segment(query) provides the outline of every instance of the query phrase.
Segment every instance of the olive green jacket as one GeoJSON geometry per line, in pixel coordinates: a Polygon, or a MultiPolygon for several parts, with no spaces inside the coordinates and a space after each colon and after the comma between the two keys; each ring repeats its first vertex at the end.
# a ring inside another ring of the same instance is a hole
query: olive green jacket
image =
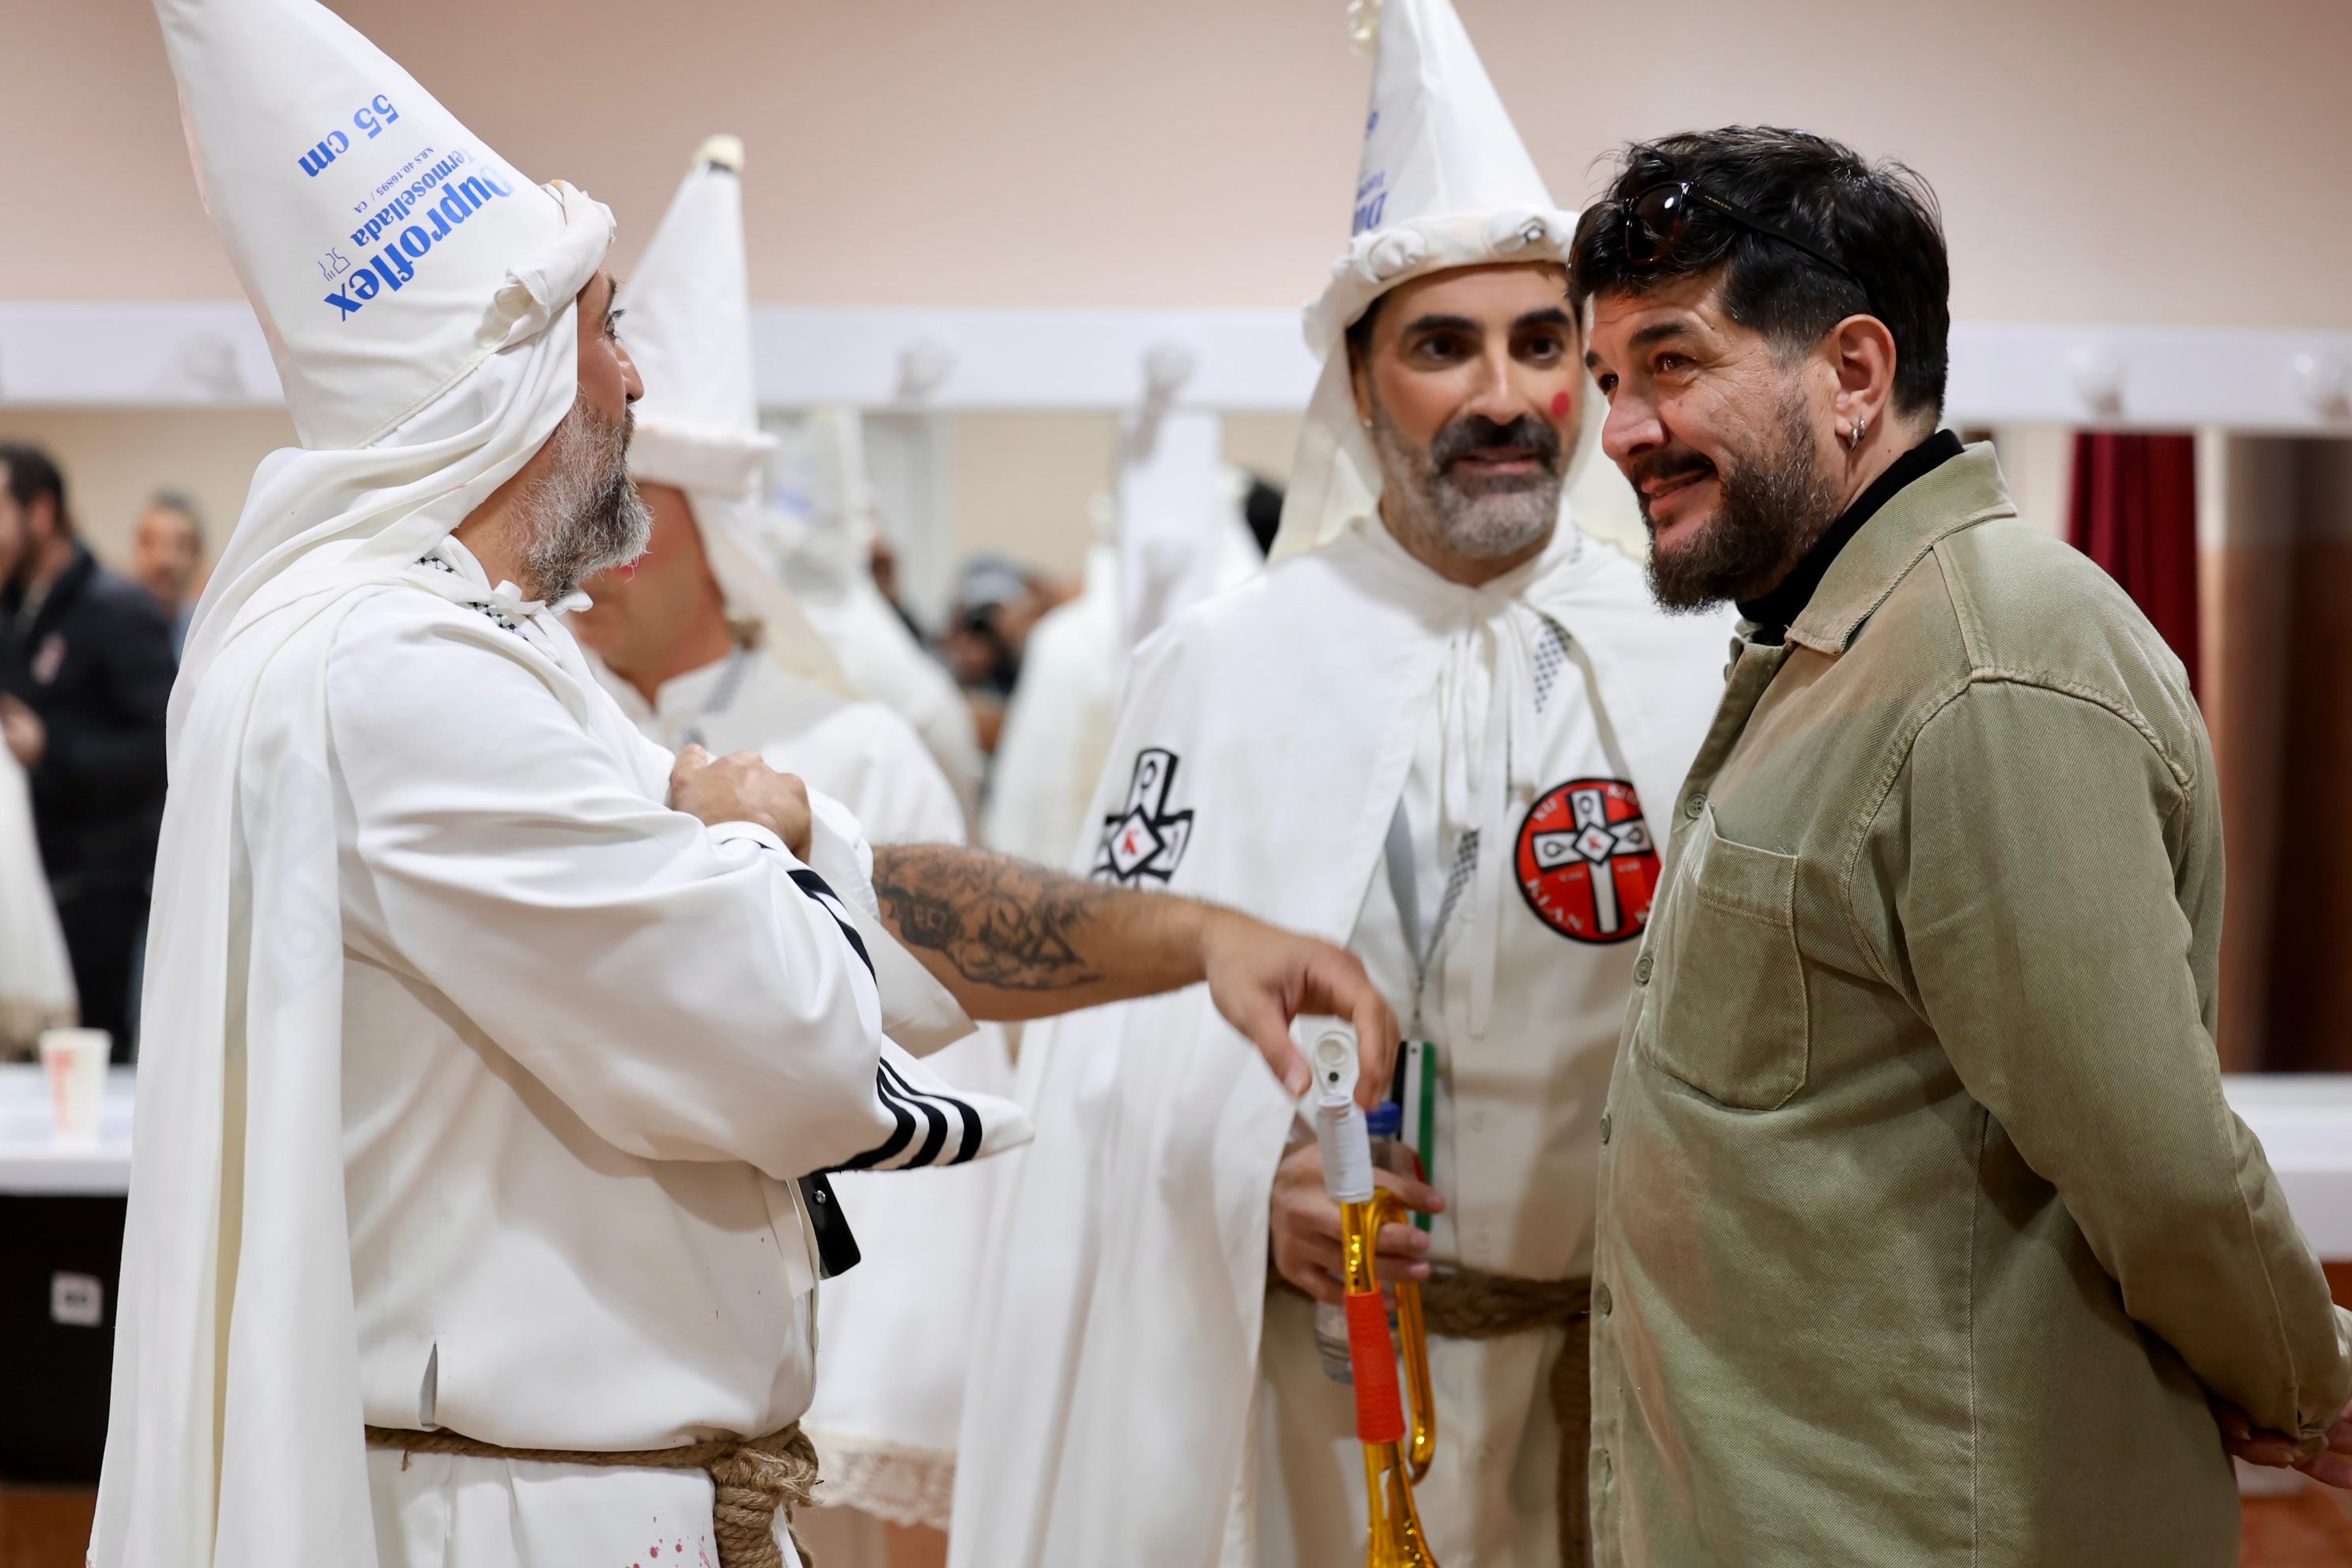
{"type": "Polygon", "coordinates": [[[2212,1034],[2222,900],[2222,839],[2211,752],[2182,668],[2124,594],[2083,555],[2018,521],[1990,448],[1976,446],[1906,487],[1847,543],[1783,644],[1738,643],[1724,701],[1683,794],[1603,1124],[1600,1228],[1594,1277],[1592,1523],[1599,1565],[2193,1567],[2236,1563],[2240,1510],[2207,1391],[2312,1447],[2352,1392],[2352,1339],[2255,1140],[2224,1103],[2212,1034]]]}

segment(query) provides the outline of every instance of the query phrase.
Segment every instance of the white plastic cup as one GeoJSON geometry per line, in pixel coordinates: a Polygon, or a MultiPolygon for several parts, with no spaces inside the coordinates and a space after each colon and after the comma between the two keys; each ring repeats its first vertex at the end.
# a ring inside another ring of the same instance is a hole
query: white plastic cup
{"type": "Polygon", "coordinates": [[[111,1047],[110,1035],[106,1030],[90,1028],[58,1028],[44,1032],[40,1038],[40,1054],[50,1089],[56,1138],[61,1142],[97,1142],[111,1047]]]}

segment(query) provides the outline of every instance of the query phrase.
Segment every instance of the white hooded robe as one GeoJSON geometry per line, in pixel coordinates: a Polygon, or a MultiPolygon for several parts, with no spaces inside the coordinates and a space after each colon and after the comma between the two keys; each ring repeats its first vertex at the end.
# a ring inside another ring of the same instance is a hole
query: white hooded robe
{"type": "MultiPolygon", "coordinates": [[[[1727,623],[1660,616],[1633,564],[1563,526],[1541,559],[1486,591],[1439,580],[1361,518],[1331,542],[1194,609],[1138,651],[1094,816],[1102,827],[1087,866],[1102,878],[1223,901],[1335,942],[1364,942],[1376,978],[1387,982],[1378,935],[1385,841],[1437,715],[1431,856],[1445,824],[1478,826],[1485,839],[1430,1025],[1452,1063],[1450,1146],[1461,1225],[1437,1236],[1441,1253],[1483,1268],[1563,1276],[1589,1246],[1590,1199],[1542,1193],[1539,1177],[1587,1156],[1626,987],[1627,946],[1579,946],[1533,909],[1538,898],[1570,908],[1570,860],[1523,879],[1499,851],[1544,831],[1538,800],[1590,776],[1623,785],[1607,826],[1630,828],[1643,802],[1669,801],[1701,739],[1720,680],[1727,623]],[[1525,1011],[1494,963],[1502,924],[1507,947],[1585,972],[1559,984],[1539,974],[1525,1011]]],[[[1316,1372],[1304,1300],[1291,1301],[1267,1265],[1267,1201],[1296,1110],[1276,1086],[1246,1072],[1246,1051],[1199,990],[1036,1025],[1026,1032],[1020,1073],[1039,1139],[1013,1166],[990,1251],[951,1539],[952,1563],[972,1568],[1339,1563],[1361,1556],[1362,1509],[1342,1477],[1356,1450],[1344,1390],[1328,1402],[1327,1438],[1292,1440],[1271,1398],[1316,1372]],[[1296,1498],[1269,1483],[1288,1468],[1296,1498]]],[[[1476,1560],[1515,1563],[1509,1542],[1550,1539],[1549,1497],[1514,1496],[1515,1515],[1482,1522],[1480,1510],[1557,1450],[1517,1451],[1547,1413],[1536,1393],[1550,1346],[1533,1337],[1440,1347],[1444,1459],[1423,1518],[1443,1505],[1443,1542],[1477,1542],[1476,1560]]],[[[1450,864],[1418,874],[1425,910],[1441,899],[1450,864]]],[[[1639,837],[1618,833],[1600,855],[1613,867],[1639,837]]],[[[1640,883],[1627,863],[1625,916],[1640,883]]]]}

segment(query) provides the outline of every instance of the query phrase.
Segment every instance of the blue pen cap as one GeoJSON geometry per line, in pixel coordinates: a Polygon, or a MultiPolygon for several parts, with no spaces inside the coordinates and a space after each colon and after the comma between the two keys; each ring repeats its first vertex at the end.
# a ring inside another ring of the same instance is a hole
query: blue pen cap
{"type": "Polygon", "coordinates": [[[1402,1106],[1393,1101],[1384,1101],[1367,1113],[1367,1133],[1371,1138],[1398,1139],[1402,1134],[1403,1114],[1402,1106]]]}

